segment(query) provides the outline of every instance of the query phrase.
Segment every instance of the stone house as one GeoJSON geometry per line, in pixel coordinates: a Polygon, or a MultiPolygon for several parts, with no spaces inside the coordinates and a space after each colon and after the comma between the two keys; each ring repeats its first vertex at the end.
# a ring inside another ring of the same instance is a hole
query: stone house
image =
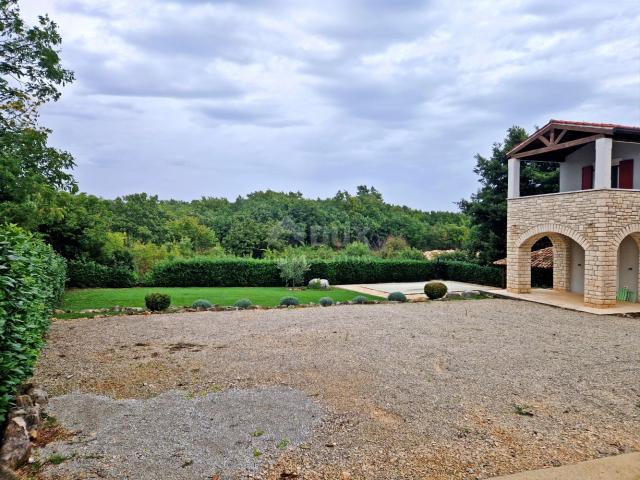
{"type": "Polygon", "coordinates": [[[516,293],[529,293],[531,289],[531,247],[542,237],[548,237],[553,246],[553,290],[573,292],[582,295],[586,306],[602,308],[614,306],[621,295],[633,301],[637,298],[640,269],[639,257],[640,235],[640,127],[556,120],[552,120],[508,153],[507,264],[507,290],[516,293]],[[559,193],[520,197],[520,161],[554,162],[559,164],[559,193]]]}

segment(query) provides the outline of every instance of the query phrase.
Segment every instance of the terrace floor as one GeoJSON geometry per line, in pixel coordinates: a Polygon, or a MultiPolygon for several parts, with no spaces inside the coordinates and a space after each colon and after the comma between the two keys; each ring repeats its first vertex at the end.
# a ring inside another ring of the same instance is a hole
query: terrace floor
{"type": "MultiPolygon", "coordinates": [[[[385,283],[340,285],[339,288],[386,298],[390,292],[403,292],[409,299],[424,298],[424,289],[425,281],[419,282],[407,282],[385,283]]],[[[499,290],[498,288],[469,283],[453,281],[441,281],[446,284],[449,292],[462,292],[477,291],[490,292],[495,290],[499,290]]]]}
{"type": "Polygon", "coordinates": [[[490,293],[495,296],[518,300],[522,300],[556,307],[599,315],[619,315],[640,313],[640,303],[620,302],[614,307],[608,308],[594,308],[585,306],[583,300],[583,295],[578,293],[554,290],[552,289],[532,289],[531,293],[521,294],[510,292],[504,289],[493,289],[490,293]]]}

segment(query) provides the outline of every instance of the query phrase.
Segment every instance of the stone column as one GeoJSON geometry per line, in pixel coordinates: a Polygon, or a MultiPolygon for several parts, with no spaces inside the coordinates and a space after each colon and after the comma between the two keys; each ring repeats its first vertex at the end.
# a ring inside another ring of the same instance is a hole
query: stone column
{"type": "Polygon", "coordinates": [[[585,278],[584,301],[585,305],[590,307],[601,308],[616,306],[617,275],[617,250],[610,245],[595,244],[585,251],[585,278]]]}
{"type": "Polygon", "coordinates": [[[601,138],[595,140],[595,169],[594,189],[611,188],[612,147],[612,138],[601,138]]]}
{"type": "Polygon", "coordinates": [[[519,247],[512,247],[512,251],[508,252],[507,263],[507,290],[514,293],[530,293],[531,289],[531,245],[527,245],[519,247]]]}
{"type": "Polygon", "coordinates": [[[508,198],[515,198],[520,196],[520,160],[513,158],[508,158],[508,198]]]}
{"type": "Polygon", "coordinates": [[[553,244],[553,290],[566,291],[570,290],[571,280],[571,246],[570,242],[567,238],[557,235],[549,235],[550,238],[553,244]]]}

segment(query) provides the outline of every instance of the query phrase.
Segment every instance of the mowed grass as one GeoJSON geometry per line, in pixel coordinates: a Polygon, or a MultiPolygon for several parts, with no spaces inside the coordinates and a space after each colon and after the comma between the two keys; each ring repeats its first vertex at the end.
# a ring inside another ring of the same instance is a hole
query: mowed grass
{"type": "MultiPolygon", "coordinates": [[[[255,305],[269,307],[278,305],[282,297],[289,296],[295,296],[303,303],[317,303],[321,297],[330,297],[337,302],[343,302],[348,301],[361,294],[341,289],[319,290],[306,289],[302,290],[292,290],[282,287],[229,287],[211,288],[201,287],[179,288],[145,287],[119,289],[111,288],[72,289],[65,291],[63,309],[75,311],[90,309],[110,308],[115,306],[126,307],[145,307],[144,297],[148,294],[156,292],[169,294],[171,298],[171,304],[176,307],[189,306],[197,299],[205,299],[214,305],[223,306],[233,305],[238,299],[247,298],[255,305]]],[[[382,298],[369,295],[363,295],[373,300],[379,300],[382,298]]]]}

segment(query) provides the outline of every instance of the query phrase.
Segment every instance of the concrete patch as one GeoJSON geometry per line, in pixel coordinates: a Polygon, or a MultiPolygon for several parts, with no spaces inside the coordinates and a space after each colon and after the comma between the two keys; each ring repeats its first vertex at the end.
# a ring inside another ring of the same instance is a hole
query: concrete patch
{"type": "Polygon", "coordinates": [[[58,465],[48,465],[45,470],[45,477],[81,478],[138,479],[210,479],[216,475],[221,479],[235,478],[239,475],[257,472],[263,463],[273,460],[278,454],[309,439],[323,415],[321,407],[301,391],[283,388],[257,388],[242,390],[232,390],[192,398],[183,391],[170,391],[148,400],[114,400],[109,397],[77,393],[51,398],[50,411],[66,429],[79,430],[72,440],[51,443],[39,452],[41,463],[55,455],[65,459],[58,465]]]}
{"type": "MultiPolygon", "coordinates": [[[[349,290],[361,293],[368,293],[374,295],[378,295],[386,298],[389,293],[398,291],[408,295],[415,295],[417,294],[424,295],[424,288],[426,282],[407,282],[387,283],[348,285],[339,285],[338,288],[349,290]]],[[[458,292],[479,291],[477,290],[488,291],[497,290],[497,288],[468,283],[452,281],[441,281],[446,285],[449,292],[458,292]]]]}
{"type": "Polygon", "coordinates": [[[519,473],[495,478],[495,480],[636,480],[640,479],[640,452],[633,453],[598,459],[584,462],[578,464],[519,473]]]}

